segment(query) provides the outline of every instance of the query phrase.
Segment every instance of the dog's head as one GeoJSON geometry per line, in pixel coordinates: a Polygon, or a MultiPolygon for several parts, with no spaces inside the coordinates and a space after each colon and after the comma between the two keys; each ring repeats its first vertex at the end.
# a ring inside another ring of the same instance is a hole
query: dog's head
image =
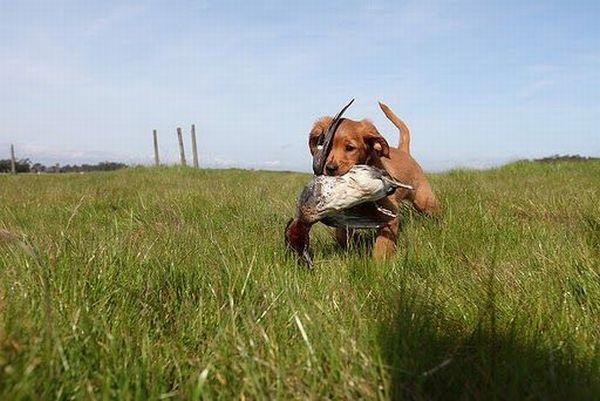
{"type": "MultiPolygon", "coordinates": [[[[380,157],[389,157],[389,146],[387,142],[370,121],[366,120],[356,121],[348,119],[343,119],[336,132],[334,137],[333,144],[325,165],[324,174],[332,176],[337,175],[342,175],[349,171],[354,165],[361,164],[370,164],[380,157]]],[[[320,118],[315,122],[309,136],[309,146],[312,156],[317,151],[320,141],[322,141],[325,133],[332,120],[330,116],[320,118]]]]}

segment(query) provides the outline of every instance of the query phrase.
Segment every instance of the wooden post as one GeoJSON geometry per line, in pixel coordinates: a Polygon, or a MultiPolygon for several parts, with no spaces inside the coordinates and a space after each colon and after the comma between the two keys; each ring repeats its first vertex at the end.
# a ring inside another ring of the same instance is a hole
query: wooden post
{"type": "Polygon", "coordinates": [[[185,157],[183,139],[181,129],[179,126],[177,129],[178,143],[179,141],[180,159],[182,167],[187,165],[185,157]]]}
{"type": "Polygon", "coordinates": [[[11,144],[11,170],[12,174],[16,174],[16,162],[15,158],[14,145],[11,144]]]}
{"type": "Polygon", "coordinates": [[[155,165],[158,167],[160,164],[159,153],[158,146],[157,131],[155,128],[153,131],[154,155],[155,163],[155,165]]]}
{"type": "Polygon", "coordinates": [[[193,153],[193,165],[195,168],[199,168],[199,163],[198,159],[197,146],[196,138],[195,125],[193,124],[192,123],[191,130],[192,149],[193,153]]]}

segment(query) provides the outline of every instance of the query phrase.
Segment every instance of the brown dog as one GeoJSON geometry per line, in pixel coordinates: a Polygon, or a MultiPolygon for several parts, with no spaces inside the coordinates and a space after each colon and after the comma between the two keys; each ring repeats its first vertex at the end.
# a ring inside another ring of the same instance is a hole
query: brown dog
{"type": "MultiPolygon", "coordinates": [[[[353,166],[359,164],[372,165],[387,170],[392,177],[399,181],[412,185],[414,190],[399,189],[392,195],[382,201],[386,206],[397,210],[401,201],[406,200],[412,203],[415,209],[430,216],[437,216],[440,212],[440,205],[420,166],[410,155],[409,147],[410,139],[409,130],[402,120],[396,116],[388,106],[380,102],[380,107],[386,116],[399,130],[401,140],[398,148],[391,147],[370,121],[366,120],[357,121],[346,119],[342,121],[335,135],[332,148],[326,163],[324,174],[331,175],[343,175],[353,166]]],[[[399,226],[398,216],[386,227],[379,230],[375,241],[374,254],[376,258],[384,258],[394,254],[399,226]]],[[[329,115],[316,121],[309,135],[309,147],[312,154],[316,152],[319,139],[326,131],[332,119],[329,115]]],[[[347,245],[348,230],[337,228],[336,233],[336,239],[343,246],[347,245]]]]}

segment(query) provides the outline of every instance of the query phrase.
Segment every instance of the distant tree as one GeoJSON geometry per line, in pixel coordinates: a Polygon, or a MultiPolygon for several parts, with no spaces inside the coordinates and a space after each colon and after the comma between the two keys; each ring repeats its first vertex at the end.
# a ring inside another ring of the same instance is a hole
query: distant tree
{"type": "Polygon", "coordinates": [[[8,159],[1,159],[0,162],[0,173],[7,173],[11,172],[11,161],[8,159]]]}
{"type": "Polygon", "coordinates": [[[69,164],[68,164],[64,166],[61,166],[59,171],[62,173],[68,173],[73,171],[73,167],[69,164]]]}
{"type": "Polygon", "coordinates": [[[31,166],[31,172],[38,173],[44,172],[46,171],[46,167],[43,165],[39,163],[36,163],[31,166]]]}
{"type": "Polygon", "coordinates": [[[60,171],[60,164],[58,163],[54,164],[56,165],[50,166],[45,168],[45,172],[50,173],[59,173],[60,171]]]}
{"type": "Polygon", "coordinates": [[[16,169],[17,173],[25,173],[30,172],[31,168],[31,162],[30,160],[26,158],[27,159],[20,159],[16,161],[16,169]]]}
{"type": "MultiPolygon", "coordinates": [[[[15,164],[16,172],[18,173],[29,172],[31,168],[31,161],[28,159],[18,159],[15,164]]],[[[10,173],[12,168],[10,159],[2,159],[0,162],[0,173],[10,173]]]]}
{"type": "Polygon", "coordinates": [[[587,157],[579,155],[560,155],[556,154],[551,156],[537,159],[534,159],[534,161],[539,162],[550,163],[564,161],[589,161],[598,160],[598,158],[592,157],[587,157]]]}
{"type": "Polygon", "coordinates": [[[98,164],[98,170],[103,171],[110,171],[122,169],[127,167],[127,165],[123,163],[113,162],[102,162],[98,164]]]}
{"type": "MultiPolygon", "coordinates": [[[[65,173],[82,172],[105,171],[112,171],[129,167],[124,163],[106,161],[95,164],[69,165],[61,166],[57,163],[55,165],[46,167],[46,166],[40,163],[33,163],[28,159],[21,159],[16,162],[16,169],[18,173],[29,172],[39,173],[43,172],[48,173],[65,173]]],[[[0,173],[11,173],[11,163],[10,159],[0,159],[0,173]]]]}
{"type": "Polygon", "coordinates": [[[129,167],[125,163],[112,162],[101,162],[97,164],[93,165],[85,164],[81,165],[67,165],[60,167],[60,172],[64,173],[81,172],[104,171],[111,171],[129,167]]]}

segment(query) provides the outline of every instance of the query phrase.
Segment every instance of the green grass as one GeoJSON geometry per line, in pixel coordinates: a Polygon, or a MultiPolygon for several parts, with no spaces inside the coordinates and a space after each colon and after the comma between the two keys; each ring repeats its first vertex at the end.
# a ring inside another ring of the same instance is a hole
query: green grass
{"type": "Polygon", "coordinates": [[[386,264],[373,261],[366,249],[338,250],[327,228],[318,226],[313,234],[316,267],[312,272],[299,267],[283,247],[283,227],[293,211],[295,195],[309,177],[299,173],[136,168],[112,173],[0,176],[0,305],[0,399],[97,399],[142,400],[171,399],[458,399],[555,400],[600,399],[600,162],[561,162],[550,164],[522,162],[483,172],[458,170],[430,177],[444,205],[446,215],[439,221],[429,220],[405,209],[397,256],[386,264]]]}

